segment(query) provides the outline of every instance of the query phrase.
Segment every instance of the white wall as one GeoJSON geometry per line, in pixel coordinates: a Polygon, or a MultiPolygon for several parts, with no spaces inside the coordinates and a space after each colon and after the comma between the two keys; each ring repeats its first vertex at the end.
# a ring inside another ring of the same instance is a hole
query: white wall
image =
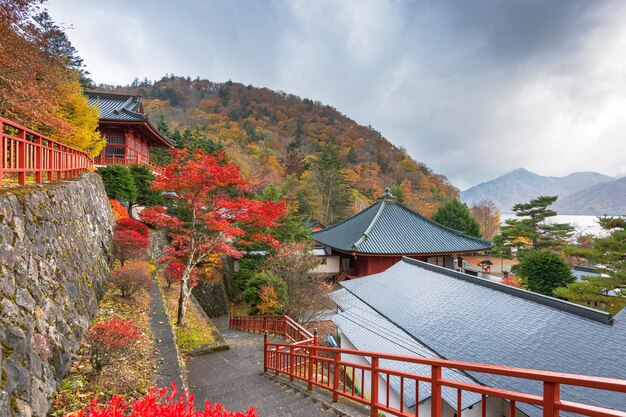
{"type": "Polygon", "coordinates": [[[318,258],[325,258],[326,262],[325,264],[321,264],[312,271],[310,272],[318,273],[322,273],[335,274],[340,272],[340,256],[321,256],[318,258]]]}

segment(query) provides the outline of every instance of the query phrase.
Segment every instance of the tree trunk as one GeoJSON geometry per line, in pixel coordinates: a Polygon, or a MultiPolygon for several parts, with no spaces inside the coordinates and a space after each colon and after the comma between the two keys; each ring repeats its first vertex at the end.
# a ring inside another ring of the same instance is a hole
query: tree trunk
{"type": "Polygon", "coordinates": [[[186,269],[183,273],[181,279],[181,283],[179,299],[177,317],[177,326],[184,326],[184,322],[186,313],[186,304],[189,297],[191,293],[189,284],[190,272],[186,269]]]}

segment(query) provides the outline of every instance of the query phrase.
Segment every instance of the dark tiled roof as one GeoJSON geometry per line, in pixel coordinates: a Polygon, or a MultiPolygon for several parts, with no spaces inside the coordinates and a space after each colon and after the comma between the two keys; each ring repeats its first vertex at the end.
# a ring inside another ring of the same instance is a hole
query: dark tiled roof
{"type": "Polygon", "coordinates": [[[490,242],[480,239],[468,236],[461,232],[446,227],[426,218],[403,205],[392,198],[381,198],[375,203],[361,212],[344,221],[312,234],[313,239],[320,243],[332,247],[341,251],[374,254],[416,254],[461,253],[485,250],[491,247],[490,242]]]}
{"type": "Polygon", "coordinates": [[[96,92],[86,92],[89,104],[93,106],[97,106],[99,110],[99,116],[101,120],[137,121],[142,121],[147,120],[147,115],[142,112],[141,104],[141,100],[139,96],[128,95],[96,92]]]}
{"type": "MultiPolygon", "coordinates": [[[[331,297],[342,311],[333,317],[332,321],[340,328],[343,335],[359,350],[381,352],[430,358],[440,358],[436,353],[421,344],[400,328],[392,324],[371,308],[345,289],[341,289],[331,294],[331,297]]],[[[394,369],[415,374],[430,375],[430,366],[410,363],[386,360],[381,360],[380,366],[389,369],[394,369]]],[[[464,373],[455,370],[443,369],[443,378],[466,383],[475,383],[473,379],[464,373]]],[[[404,404],[412,408],[415,404],[415,382],[406,380],[404,394],[404,404]]],[[[442,389],[442,398],[456,410],[457,396],[455,389],[446,388],[442,389]]],[[[468,392],[463,395],[462,400],[463,409],[481,401],[481,395],[468,392]]],[[[431,387],[429,383],[421,382],[419,388],[419,402],[426,401],[431,395],[431,387]]],[[[400,384],[398,378],[391,378],[389,386],[400,396],[400,384]]]]}
{"type": "MultiPolygon", "coordinates": [[[[626,309],[612,319],[609,314],[556,299],[505,286],[442,268],[405,258],[382,273],[341,283],[347,290],[390,322],[439,355],[447,359],[597,376],[626,379],[626,309]]],[[[561,398],[626,411],[626,394],[563,386],[561,398]]],[[[470,373],[474,378],[487,385],[540,394],[542,389],[537,382],[512,379],[495,375],[470,373]]]]}

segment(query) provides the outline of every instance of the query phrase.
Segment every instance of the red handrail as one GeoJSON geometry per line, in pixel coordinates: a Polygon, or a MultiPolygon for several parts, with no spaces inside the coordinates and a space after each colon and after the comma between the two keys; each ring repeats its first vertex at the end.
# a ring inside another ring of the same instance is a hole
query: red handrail
{"type": "MultiPolygon", "coordinates": [[[[626,393],[626,380],[622,380],[474,363],[327,347],[317,345],[317,336],[312,343],[294,344],[271,342],[265,336],[264,347],[264,370],[286,375],[292,380],[297,379],[307,382],[310,390],[314,385],[330,392],[334,402],[341,396],[369,406],[373,417],[382,412],[397,416],[417,416],[419,411],[419,382],[429,384],[431,396],[431,417],[441,417],[443,412],[442,387],[457,389],[457,416],[461,416],[462,409],[461,400],[464,392],[472,392],[482,395],[481,416],[487,416],[486,400],[488,396],[500,398],[509,402],[508,417],[515,417],[518,402],[541,407],[543,417],[558,417],[561,411],[594,417],[626,417],[626,410],[616,410],[560,399],[560,389],[562,385],[574,386],[622,393],[626,393]],[[526,393],[443,378],[443,369],[505,376],[511,378],[539,381],[543,384],[542,395],[526,393]],[[430,366],[430,374],[420,374],[381,367],[380,360],[388,360],[430,366]],[[390,382],[392,378],[399,383],[399,401],[390,401],[390,382]],[[416,409],[408,410],[403,400],[407,394],[415,395],[416,409]],[[366,358],[364,362],[358,363],[347,361],[351,357],[366,358]],[[365,393],[363,387],[369,383],[369,393],[365,393]],[[360,381],[361,389],[355,386],[356,379],[360,381]]],[[[276,331],[271,325],[264,328],[263,323],[286,323],[294,321],[285,316],[272,316],[264,321],[262,316],[230,317],[231,327],[244,330],[265,331],[288,336],[284,327],[276,331]]]]}
{"type": "Polygon", "coordinates": [[[93,168],[93,161],[85,152],[51,139],[23,126],[0,117],[0,188],[3,184],[3,174],[8,173],[17,174],[18,185],[26,185],[27,174],[35,173],[35,183],[42,184],[44,173],[47,181],[73,178],[80,173],[93,168]],[[13,130],[12,134],[4,132],[13,130]]]}
{"type": "Polygon", "coordinates": [[[231,315],[229,321],[229,327],[235,329],[262,333],[266,331],[271,334],[279,335],[289,340],[295,344],[312,344],[315,336],[288,316],[284,315],[243,316],[235,316],[231,315]]]}
{"type": "Polygon", "coordinates": [[[141,158],[137,157],[105,157],[101,155],[96,157],[94,161],[95,165],[126,165],[124,166],[133,165],[144,165],[151,169],[156,175],[164,175],[164,168],[160,166],[141,158]]]}

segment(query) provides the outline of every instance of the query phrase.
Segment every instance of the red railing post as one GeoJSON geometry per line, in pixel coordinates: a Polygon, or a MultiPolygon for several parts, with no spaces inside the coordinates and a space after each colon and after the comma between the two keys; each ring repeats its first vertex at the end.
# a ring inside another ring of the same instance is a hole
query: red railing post
{"type": "Polygon", "coordinates": [[[317,346],[318,338],[318,332],[316,328],[313,331],[313,342],[308,351],[309,353],[308,361],[308,365],[307,390],[312,390],[313,386],[313,378],[314,368],[316,372],[317,366],[314,367],[314,360],[315,362],[314,356],[316,356],[315,350],[314,346],[317,346]]]}
{"type": "Polygon", "coordinates": [[[543,417],[559,417],[560,412],[558,408],[557,409],[556,404],[560,399],[560,384],[553,382],[544,381],[543,388],[543,417]]]}
{"type": "Polygon", "coordinates": [[[36,170],[35,175],[35,182],[40,185],[42,182],[43,156],[42,141],[41,136],[37,136],[35,141],[36,145],[35,152],[35,166],[36,170]]]}
{"type": "Polygon", "coordinates": [[[268,343],[269,343],[268,337],[268,333],[266,330],[264,333],[264,351],[263,360],[264,358],[263,364],[264,368],[264,372],[267,372],[268,366],[268,357],[269,353],[268,349],[269,347],[268,343]]]}
{"type": "MultiPolygon", "coordinates": [[[[378,409],[377,405],[378,401],[378,391],[379,383],[378,385],[379,373],[379,358],[375,356],[372,356],[371,367],[370,391],[371,391],[370,405],[371,409],[370,416],[373,417],[378,417],[378,409]]],[[[419,406],[418,404],[415,406],[419,406]]],[[[400,400],[403,401],[403,399],[400,400]]]]}
{"type": "Polygon", "coordinates": [[[441,366],[432,365],[431,374],[431,417],[441,417],[442,413],[442,387],[440,381],[442,377],[442,371],[441,366]]]}
{"type": "Polygon", "coordinates": [[[22,170],[18,174],[18,185],[25,185],[26,181],[26,142],[25,144],[26,137],[26,133],[24,129],[20,129],[17,136],[20,140],[18,141],[18,145],[17,168],[22,170]]]}
{"type": "Polygon", "coordinates": [[[295,361],[294,350],[293,346],[290,346],[289,351],[289,376],[290,382],[293,382],[294,378],[295,370],[294,371],[295,361]]]}
{"type": "Polygon", "coordinates": [[[4,133],[4,126],[2,120],[0,120],[0,187],[4,186],[3,185],[3,172],[5,165],[5,151],[6,145],[4,133]]]}
{"type": "Polygon", "coordinates": [[[338,402],[339,390],[340,368],[341,355],[339,351],[334,353],[333,370],[332,393],[332,402],[338,402]]]}

